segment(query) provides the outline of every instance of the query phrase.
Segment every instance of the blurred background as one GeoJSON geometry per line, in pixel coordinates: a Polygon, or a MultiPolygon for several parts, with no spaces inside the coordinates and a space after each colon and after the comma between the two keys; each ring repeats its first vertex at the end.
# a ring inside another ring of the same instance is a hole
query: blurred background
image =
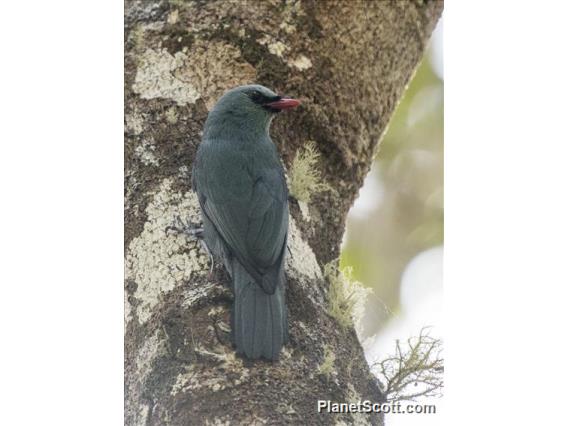
{"type": "MultiPolygon", "coordinates": [[[[341,267],[352,267],[354,279],[373,290],[366,303],[360,335],[367,358],[370,363],[394,352],[397,338],[402,342],[419,334],[422,327],[431,326],[430,335],[442,339],[442,265],[443,243],[443,94],[444,87],[442,34],[443,23],[441,19],[431,39],[430,46],[391,121],[369,174],[349,215],[342,248],[341,267]]],[[[439,415],[388,415],[388,425],[438,424],[439,415]]],[[[441,399],[420,403],[435,403],[440,409],[441,399]]]]}

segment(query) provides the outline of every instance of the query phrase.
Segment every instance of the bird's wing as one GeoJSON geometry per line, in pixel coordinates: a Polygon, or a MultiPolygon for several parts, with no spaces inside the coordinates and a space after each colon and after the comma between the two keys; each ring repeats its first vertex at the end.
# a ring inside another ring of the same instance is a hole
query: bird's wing
{"type": "Polygon", "coordinates": [[[268,293],[274,292],[282,266],[288,226],[287,189],[282,169],[277,156],[258,156],[237,152],[230,156],[226,155],[222,142],[215,141],[202,155],[195,179],[203,212],[213,224],[231,252],[240,262],[261,287],[268,293]]]}

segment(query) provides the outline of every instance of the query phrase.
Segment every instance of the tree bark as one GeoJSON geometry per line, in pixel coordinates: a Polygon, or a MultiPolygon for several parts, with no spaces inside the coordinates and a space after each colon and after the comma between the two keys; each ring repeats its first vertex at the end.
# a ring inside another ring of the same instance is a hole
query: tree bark
{"type": "Polygon", "coordinates": [[[377,151],[381,134],[417,65],[444,5],[441,1],[194,1],[125,1],[125,422],[129,425],[247,424],[383,424],[379,415],[317,413],[317,399],[345,402],[361,400],[382,401],[381,390],[370,372],[353,328],[344,331],[326,312],[327,285],[321,267],[338,257],[346,216],[377,151]],[[315,195],[306,212],[291,198],[287,301],[290,321],[290,340],[279,362],[250,361],[235,355],[228,336],[229,313],[232,300],[223,268],[217,264],[213,278],[208,277],[209,261],[199,244],[182,235],[166,231],[178,215],[185,221],[199,222],[199,206],[190,185],[192,164],[207,113],[221,94],[230,87],[255,82],[303,100],[302,106],[293,112],[277,116],[270,132],[287,168],[298,150],[311,139],[322,154],[319,166],[324,181],[335,190],[315,195]],[[318,373],[324,357],[324,345],[336,355],[331,376],[318,373]]]}

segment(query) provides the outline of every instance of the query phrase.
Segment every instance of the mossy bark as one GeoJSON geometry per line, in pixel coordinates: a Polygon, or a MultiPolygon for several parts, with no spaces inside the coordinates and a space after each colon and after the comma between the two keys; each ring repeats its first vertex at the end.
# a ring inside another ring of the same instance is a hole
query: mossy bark
{"type": "Polygon", "coordinates": [[[163,1],[126,1],[125,6],[125,360],[125,420],[127,425],[248,424],[278,424],[383,423],[379,415],[317,414],[317,399],[347,402],[358,400],[382,401],[381,391],[368,368],[354,330],[342,330],[326,312],[327,285],[322,276],[322,266],[338,257],[346,215],[369,169],[389,119],[421,57],[444,4],[439,1],[163,1]],[[226,286],[227,276],[218,264],[213,277],[208,277],[208,259],[196,242],[166,230],[179,215],[183,220],[199,221],[199,209],[190,184],[192,163],[207,113],[221,93],[233,86],[255,82],[304,100],[301,109],[277,117],[270,131],[286,166],[290,166],[297,150],[311,139],[322,154],[320,163],[322,179],[335,190],[313,196],[308,213],[291,199],[291,227],[287,267],[290,340],[278,363],[253,362],[235,356],[228,337],[229,311],[232,297],[226,286]],[[334,353],[333,373],[323,375],[318,368],[324,361],[324,348],[334,353]]]}

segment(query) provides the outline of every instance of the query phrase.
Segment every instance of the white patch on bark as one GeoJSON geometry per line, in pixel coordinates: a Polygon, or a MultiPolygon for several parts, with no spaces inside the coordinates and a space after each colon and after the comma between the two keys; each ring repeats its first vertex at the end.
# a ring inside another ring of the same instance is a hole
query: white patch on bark
{"type": "Polygon", "coordinates": [[[166,351],[165,341],[159,338],[159,332],[157,329],[143,344],[139,350],[136,359],[136,374],[135,376],[142,384],[152,369],[152,363],[158,356],[166,351]]]}
{"type": "Polygon", "coordinates": [[[183,296],[182,306],[188,308],[202,300],[207,299],[212,292],[214,288],[218,286],[218,284],[209,282],[196,286],[190,284],[190,288],[186,291],[184,291],[183,296]]]}
{"type": "Polygon", "coordinates": [[[287,1],[282,12],[282,17],[281,15],[282,22],[279,27],[287,33],[290,34],[296,32],[296,28],[295,24],[300,16],[304,16],[305,14],[303,10],[301,1],[287,1]]]}
{"type": "Polygon", "coordinates": [[[300,210],[304,219],[308,222],[309,222],[311,218],[310,215],[309,208],[308,204],[304,201],[299,200],[298,203],[300,210]]]}
{"type": "Polygon", "coordinates": [[[176,124],[178,121],[178,116],[175,107],[170,107],[165,113],[166,120],[171,124],[176,124]]]}
{"type": "Polygon", "coordinates": [[[149,318],[153,308],[162,296],[190,279],[193,274],[205,275],[207,273],[208,257],[201,249],[197,241],[188,239],[186,235],[180,233],[170,232],[166,233],[166,228],[175,224],[175,219],[177,215],[185,222],[200,223],[200,213],[197,197],[193,192],[181,193],[171,191],[172,179],[164,179],[158,191],[146,209],[148,219],[141,234],[132,240],[128,248],[125,264],[126,269],[125,273],[126,279],[135,280],[137,287],[134,295],[140,302],[136,309],[137,316],[140,323],[145,323],[149,318]]]}
{"type": "Polygon", "coordinates": [[[147,424],[147,420],[149,413],[149,405],[145,404],[142,404],[139,406],[137,420],[135,424],[137,426],[146,426],[147,424]]]}
{"type": "Polygon", "coordinates": [[[177,23],[179,19],[179,10],[177,9],[175,9],[169,13],[167,20],[168,24],[173,25],[177,23]]]}
{"type": "Polygon", "coordinates": [[[179,105],[185,105],[189,103],[193,103],[202,96],[193,85],[187,81],[183,81],[176,77],[174,73],[177,69],[183,66],[188,57],[183,52],[176,52],[174,57],[165,49],[158,51],[151,49],[147,49],[141,56],[133,88],[134,92],[139,94],[144,99],[162,98],[174,100],[179,105]]]}
{"type": "MultiPolygon", "coordinates": [[[[157,329],[151,336],[147,338],[137,352],[136,361],[136,371],[130,377],[133,381],[128,381],[129,392],[132,396],[139,394],[141,390],[145,388],[145,381],[152,370],[154,361],[166,352],[166,348],[165,341],[159,337],[159,332],[157,329]]],[[[145,404],[140,404],[135,410],[136,413],[133,420],[133,424],[138,425],[146,425],[150,407],[145,404]]]]}
{"type": "Polygon", "coordinates": [[[183,179],[189,179],[190,177],[190,170],[188,166],[184,165],[183,165],[179,167],[178,172],[178,177],[182,178],[183,179]]]}
{"type": "Polygon", "coordinates": [[[283,57],[283,54],[288,48],[285,44],[279,41],[277,41],[268,44],[268,50],[273,54],[279,57],[283,57]]]}
{"type": "MultiPolygon", "coordinates": [[[[264,36],[257,40],[258,43],[267,47],[270,53],[281,58],[286,62],[288,66],[297,68],[298,70],[303,71],[313,66],[309,58],[302,54],[292,59],[286,56],[291,56],[291,54],[285,54],[290,49],[288,45],[272,36],[267,34],[264,35],[264,36]]],[[[285,26],[289,32],[291,27],[293,32],[293,27],[285,26]]]]}
{"type": "Polygon", "coordinates": [[[136,112],[134,113],[126,115],[126,130],[131,133],[135,135],[139,135],[143,131],[143,127],[145,118],[146,117],[136,112]]]}
{"type": "Polygon", "coordinates": [[[288,238],[288,247],[290,251],[287,257],[286,267],[290,274],[302,277],[307,277],[311,279],[317,279],[322,278],[322,272],[315,255],[310,246],[302,238],[300,230],[298,229],[292,216],[290,216],[290,222],[288,238]]]}
{"type": "Polygon", "coordinates": [[[143,164],[147,165],[151,165],[158,166],[159,162],[158,158],[155,156],[154,152],[156,148],[154,144],[152,144],[147,141],[143,141],[141,145],[138,145],[135,149],[135,155],[141,160],[143,164]]]}
{"type": "Polygon", "coordinates": [[[242,59],[242,55],[240,49],[233,45],[218,41],[206,41],[197,39],[187,53],[187,62],[176,71],[176,76],[182,81],[190,83],[199,91],[209,111],[213,108],[219,97],[227,90],[233,87],[254,82],[256,78],[256,70],[252,65],[242,59]]]}
{"type": "Polygon", "coordinates": [[[301,71],[305,70],[311,67],[312,67],[312,63],[310,59],[303,55],[300,55],[300,56],[290,61],[289,60],[289,65],[291,65],[295,67],[301,71]]]}
{"type": "Polygon", "coordinates": [[[220,41],[207,42],[197,39],[189,49],[187,47],[173,56],[165,48],[159,51],[151,49],[146,50],[140,57],[133,90],[145,99],[160,98],[173,99],[180,105],[192,104],[202,97],[208,109],[212,108],[220,96],[229,88],[254,82],[256,78],[256,71],[254,67],[241,59],[241,50],[234,46],[220,41]]]}
{"type": "Polygon", "coordinates": [[[228,387],[238,386],[245,382],[249,377],[250,373],[249,369],[244,367],[242,359],[236,357],[234,351],[226,351],[224,347],[218,352],[214,352],[208,351],[198,345],[196,348],[196,352],[205,357],[211,358],[218,362],[222,363],[213,369],[210,367],[201,367],[193,365],[184,368],[186,369],[178,375],[170,393],[173,396],[181,392],[182,393],[203,388],[207,388],[214,392],[224,389],[228,387]]]}
{"type": "Polygon", "coordinates": [[[269,35],[265,35],[257,41],[259,44],[267,46],[269,52],[283,59],[283,53],[289,48],[285,44],[280,41],[275,39],[269,35]]]}
{"type": "MultiPolygon", "coordinates": [[[[357,426],[366,426],[371,424],[368,418],[367,414],[359,412],[351,413],[352,419],[352,425],[357,426]]],[[[348,403],[357,403],[364,400],[358,392],[357,392],[352,383],[348,383],[348,403]]]]}
{"type": "Polygon", "coordinates": [[[171,395],[174,396],[180,392],[184,392],[191,389],[197,389],[200,383],[199,380],[199,376],[196,370],[195,366],[191,365],[192,366],[186,367],[185,371],[177,376],[176,381],[173,386],[170,392],[171,395]]]}
{"type": "Polygon", "coordinates": [[[231,421],[230,419],[215,417],[211,422],[209,419],[205,419],[205,426],[229,426],[231,425],[231,421]]]}
{"type": "Polygon", "coordinates": [[[291,34],[295,32],[296,32],[296,27],[293,25],[287,22],[282,22],[279,27],[285,31],[286,33],[291,34]]]}
{"type": "Polygon", "coordinates": [[[290,221],[288,237],[288,253],[286,259],[286,271],[289,277],[294,278],[306,291],[308,296],[315,305],[324,305],[324,296],[320,286],[315,284],[313,280],[319,280],[323,278],[322,271],[318,263],[315,255],[310,246],[303,239],[301,233],[292,216],[290,216],[290,221]]]}

